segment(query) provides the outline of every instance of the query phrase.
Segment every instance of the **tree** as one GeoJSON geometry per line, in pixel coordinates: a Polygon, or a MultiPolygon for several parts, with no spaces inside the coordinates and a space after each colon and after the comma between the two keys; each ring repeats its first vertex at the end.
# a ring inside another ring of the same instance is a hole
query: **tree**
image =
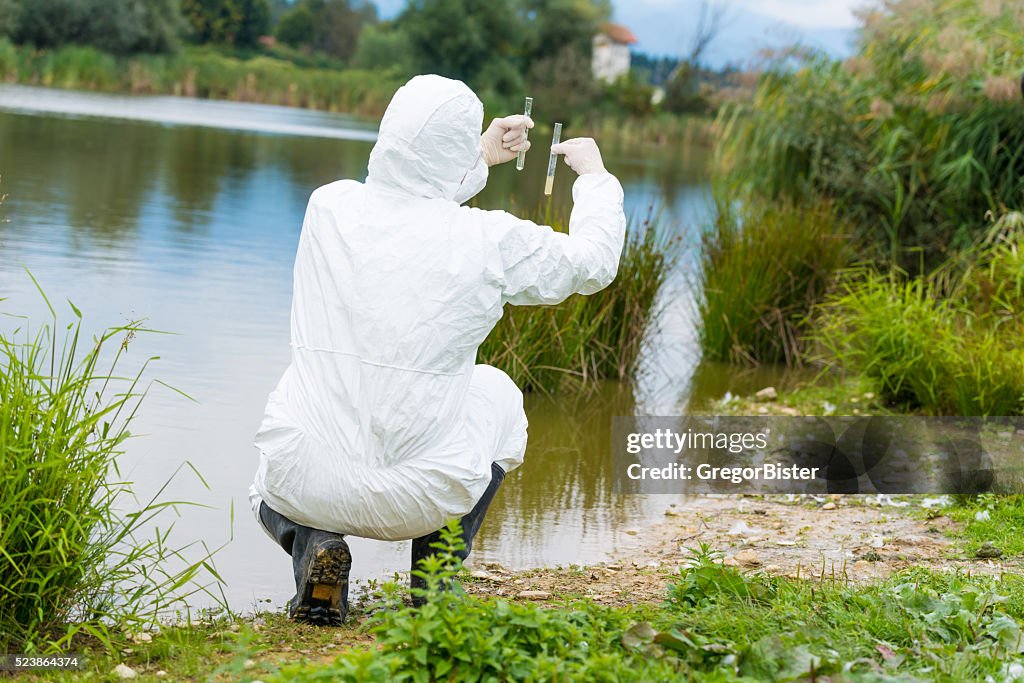
{"type": "Polygon", "coordinates": [[[270,27],[270,9],[269,0],[182,0],[182,10],[191,28],[192,38],[198,43],[214,43],[237,47],[255,47],[258,43],[258,38],[268,32],[270,27]]]}
{"type": "Polygon", "coordinates": [[[365,25],[375,23],[377,19],[376,7],[373,3],[365,0],[303,0],[308,4],[314,18],[314,31],[310,44],[313,49],[344,60],[350,59],[355,52],[359,35],[365,25]]]}
{"type": "Polygon", "coordinates": [[[527,47],[531,60],[551,57],[568,47],[589,58],[591,54],[592,40],[602,23],[609,21],[612,13],[610,0],[526,0],[527,19],[531,22],[530,40],[527,47]]]}
{"type": "Polygon", "coordinates": [[[436,73],[475,84],[481,71],[499,68],[488,64],[495,61],[510,61],[512,69],[521,69],[522,41],[525,26],[512,0],[412,0],[398,19],[398,24],[408,38],[417,69],[422,72],[436,73]]]}
{"type": "Polygon", "coordinates": [[[14,0],[0,0],[0,37],[8,36],[13,34],[17,27],[17,21],[19,9],[18,3],[14,0]]]}
{"type": "Polygon", "coordinates": [[[296,48],[303,44],[307,44],[311,41],[314,29],[314,19],[312,13],[307,5],[301,4],[282,15],[275,31],[276,40],[296,48]]]}
{"type": "Polygon", "coordinates": [[[17,42],[33,44],[40,47],[55,47],[69,43],[95,46],[100,49],[119,54],[142,52],[168,52],[176,49],[182,24],[178,0],[22,0],[16,14],[16,26],[11,33],[17,42]]]}

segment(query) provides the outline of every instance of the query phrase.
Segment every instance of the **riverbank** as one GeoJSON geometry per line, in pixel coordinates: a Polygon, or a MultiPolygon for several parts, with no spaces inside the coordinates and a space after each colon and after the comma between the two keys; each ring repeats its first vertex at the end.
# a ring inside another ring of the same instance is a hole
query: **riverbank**
{"type": "MultiPolygon", "coordinates": [[[[924,680],[976,680],[974,675],[951,679],[955,671],[978,674],[1013,665],[1016,655],[998,645],[1024,623],[1024,560],[1020,556],[984,557],[995,553],[970,550],[978,532],[965,515],[969,508],[948,507],[949,500],[922,497],[891,500],[862,496],[801,497],[723,496],[698,498],[678,506],[667,506],[664,521],[635,532],[635,545],[621,549],[617,558],[601,564],[512,571],[495,564],[468,567],[463,583],[474,600],[493,607],[505,601],[531,615],[591,614],[606,620],[610,629],[628,626],[610,638],[623,658],[660,641],[663,657],[691,649],[702,658],[697,669],[734,681],[745,666],[752,680],[765,680],[756,672],[816,667],[820,672],[853,661],[857,651],[861,669],[894,676],[925,675],[924,680]],[[780,638],[802,655],[784,662],[764,648],[780,638]],[[949,632],[928,625],[929,616],[957,607],[962,626],[940,619],[949,632]],[[681,643],[651,634],[666,633],[666,622],[680,623],[672,633],[681,643]],[[919,670],[937,656],[949,657],[931,672],[919,670]],[[823,650],[823,634],[800,626],[834,630],[823,650]],[[900,591],[909,583],[928,605],[900,591]]],[[[279,611],[258,611],[245,617],[218,617],[165,628],[158,633],[128,634],[122,648],[112,654],[86,650],[86,671],[62,676],[26,676],[22,680],[115,680],[133,675],[135,680],[203,680],[226,681],[314,680],[315,674],[349,680],[356,660],[373,658],[377,647],[388,648],[372,627],[383,594],[379,587],[369,587],[344,628],[322,629],[293,624],[279,611]]],[[[843,680],[898,680],[856,677],[843,680]]]]}
{"type": "MultiPolygon", "coordinates": [[[[234,54],[208,47],[187,47],[174,55],[140,55],[120,58],[89,47],[73,46],[44,50],[15,45],[0,37],[0,81],[17,84],[131,95],[168,95],[215,100],[277,105],[380,119],[395,90],[407,80],[398,70],[373,70],[300,64],[270,53],[234,54]]],[[[671,144],[711,146],[711,118],[706,116],[682,116],[665,113],[643,117],[624,114],[588,114],[585,120],[565,122],[567,128],[588,133],[603,141],[630,146],[671,144]]],[[[485,102],[488,116],[497,116],[504,107],[501,103],[485,102]]],[[[538,135],[550,133],[550,121],[538,121],[538,135]]]]}

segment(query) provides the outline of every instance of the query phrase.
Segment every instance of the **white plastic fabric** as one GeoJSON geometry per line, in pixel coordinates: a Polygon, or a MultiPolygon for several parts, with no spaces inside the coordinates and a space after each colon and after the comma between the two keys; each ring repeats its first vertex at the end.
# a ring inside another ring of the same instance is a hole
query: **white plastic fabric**
{"type": "Polygon", "coordinates": [[[502,315],[504,305],[554,304],[577,292],[589,294],[608,286],[616,274],[625,231],[621,184],[609,173],[581,176],[574,185],[569,236],[507,214],[459,206],[484,186],[488,172],[479,152],[483,105],[465,84],[436,76],[418,76],[397,91],[384,116],[365,183],[344,179],[317,189],[309,200],[295,262],[291,329],[292,361],[269,399],[255,442],[261,457],[249,498],[255,514],[261,499],[293,521],[319,529],[388,541],[419,537],[470,511],[490,482],[492,461],[511,472],[523,461],[527,437],[521,392],[504,372],[475,362],[477,349],[502,315]]]}

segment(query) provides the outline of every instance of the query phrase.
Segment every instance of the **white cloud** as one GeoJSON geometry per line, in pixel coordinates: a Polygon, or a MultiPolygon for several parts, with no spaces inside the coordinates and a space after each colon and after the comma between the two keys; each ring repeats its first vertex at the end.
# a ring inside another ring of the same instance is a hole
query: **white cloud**
{"type": "Polygon", "coordinates": [[[859,25],[858,21],[854,15],[854,11],[868,3],[863,0],[739,0],[734,6],[740,9],[744,9],[777,19],[799,27],[810,28],[849,28],[859,25]]]}

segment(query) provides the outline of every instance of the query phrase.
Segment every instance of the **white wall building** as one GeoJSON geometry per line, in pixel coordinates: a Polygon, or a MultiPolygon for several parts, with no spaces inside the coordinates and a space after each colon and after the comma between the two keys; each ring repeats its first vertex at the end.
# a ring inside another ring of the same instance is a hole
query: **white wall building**
{"type": "Polygon", "coordinates": [[[629,71],[631,62],[630,45],[635,44],[637,40],[630,30],[623,25],[609,23],[601,26],[598,34],[594,36],[592,46],[592,72],[595,79],[607,82],[612,82],[629,71]]]}

